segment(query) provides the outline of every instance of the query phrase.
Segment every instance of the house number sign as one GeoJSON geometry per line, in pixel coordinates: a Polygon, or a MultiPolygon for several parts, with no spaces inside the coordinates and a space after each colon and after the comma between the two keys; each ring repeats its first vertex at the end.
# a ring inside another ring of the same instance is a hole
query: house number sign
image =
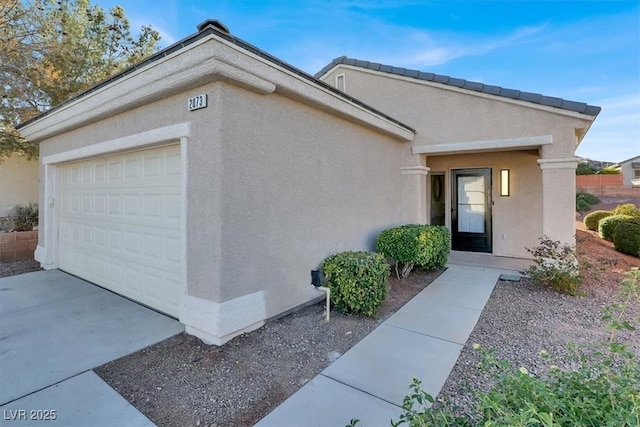
{"type": "Polygon", "coordinates": [[[201,94],[196,96],[195,96],[188,99],[188,111],[192,111],[200,109],[208,107],[207,106],[208,97],[207,94],[201,94]]]}

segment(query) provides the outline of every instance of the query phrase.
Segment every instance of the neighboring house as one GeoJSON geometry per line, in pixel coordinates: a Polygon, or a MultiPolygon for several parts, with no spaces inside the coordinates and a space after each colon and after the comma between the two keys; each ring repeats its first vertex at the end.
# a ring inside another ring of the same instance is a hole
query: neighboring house
{"type": "Polygon", "coordinates": [[[24,205],[38,202],[39,184],[39,163],[37,159],[29,160],[25,157],[17,154],[15,154],[7,158],[0,158],[0,219],[9,216],[13,208],[17,205],[24,205]]]}
{"type": "Polygon", "coordinates": [[[640,156],[635,156],[635,157],[625,160],[619,163],[619,164],[623,178],[623,185],[629,187],[629,186],[636,187],[640,187],[640,156]]]}
{"type": "Polygon", "coordinates": [[[339,251],[372,249],[376,237],[382,229],[407,222],[440,223],[453,227],[456,247],[513,257],[526,256],[524,245],[533,246],[541,234],[573,243],[576,148],[600,108],[545,97],[529,100],[510,91],[510,97],[397,75],[337,62],[325,70],[322,82],[231,35],[217,20],[201,23],[199,32],[20,127],[24,137],[40,143],[41,183],[40,243],[35,255],[45,268],[60,268],[181,319],[187,331],[210,343],[220,344],[238,334],[261,326],[266,320],[319,296],[310,283],[310,273],[328,255],[339,251]],[[499,197],[499,173],[509,169],[510,196],[499,197]],[[334,81],[346,83],[346,94],[333,86],[334,81]]]}

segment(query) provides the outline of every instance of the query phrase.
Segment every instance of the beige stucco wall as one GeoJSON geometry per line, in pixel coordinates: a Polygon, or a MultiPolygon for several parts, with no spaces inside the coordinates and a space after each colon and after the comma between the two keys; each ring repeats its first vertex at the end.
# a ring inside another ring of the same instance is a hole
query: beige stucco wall
{"type": "MultiPolygon", "coordinates": [[[[449,171],[454,168],[492,167],[495,179],[500,168],[510,168],[512,176],[512,197],[503,199],[494,197],[493,230],[493,254],[507,256],[530,256],[524,248],[533,246],[543,234],[568,243],[575,243],[575,189],[574,158],[579,139],[577,135],[584,133],[593,119],[581,114],[437,84],[346,66],[339,66],[321,78],[333,86],[336,74],[346,74],[346,92],[395,117],[418,130],[412,145],[416,148],[446,144],[459,145],[461,154],[440,156],[425,154],[405,155],[404,164],[419,165],[426,161],[432,172],[449,171]],[[553,143],[504,151],[492,150],[482,157],[465,148],[467,144],[479,141],[500,141],[549,136],[553,143]],[[539,166],[537,160],[550,163],[539,166]],[[506,241],[502,239],[502,233],[507,235],[506,241]]],[[[429,222],[428,211],[421,220],[429,222]]],[[[430,192],[425,179],[424,192],[430,192]]],[[[498,182],[494,179],[494,191],[498,182]]]]}
{"type": "Polygon", "coordinates": [[[577,141],[574,129],[588,127],[589,121],[578,114],[545,107],[540,108],[533,104],[459,89],[454,87],[387,75],[348,67],[339,67],[322,78],[332,85],[335,81],[335,73],[342,73],[346,74],[346,92],[408,124],[418,131],[413,142],[414,146],[539,136],[544,135],[553,135],[553,145],[543,147],[545,158],[565,158],[574,156],[577,141]]]}
{"type": "MultiPolygon", "coordinates": [[[[455,169],[472,168],[492,168],[492,231],[493,253],[500,256],[531,258],[525,248],[531,248],[537,245],[537,237],[542,235],[542,225],[540,219],[542,214],[541,205],[542,198],[541,187],[541,171],[536,161],[538,157],[536,151],[515,151],[511,152],[457,155],[427,157],[427,165],[432,173],[445,172],[445,194],[451,195],[451,171],[455,169]],[[500,169],[510,169],[510,197],[500,197],[500,169]]],[[[448,227],[451,223],[451,197],[446,197],[445,220],[448,227]]]]}
{"type": "Polygon", "coordinates": [[[38,202],[39,178],[39,163],[37,159],[29,160],[26,157],[15,154],[7,158],[0,161],[0,217],[9,215],[12,206],[21,205],[38,202]]]}
{"type": "Polygon", "coordinates": [[[372,249],[375,236],[383,228],[401,223],[400,169],[403,150],[408,144],[276,93],[267,95],[258,94],[225,82],[215,82],[138,107],[134,109],[48,139],[41,143],[41,158],[179,123],[190,123],[190,136],[186,144],[186,283],[188,299],[200,311],[197,330],[186,330],[198,334],[203,331],[210,342],[222,343],[239,331],[256,325],[245,319],[263,320],[322,295],[310,285],[310,272],[329,254],[344,250],[372,249]],[[186,108],[186,98],[201,93],[208,93],[209,108],[190,112],[186,108]],[[203,325],[212,323],[225,334],[208,336],[203,325]],[[256,311],[244,319],[242,312],[256,311]]]}
{"type": "Polygon", "coordinates": [[[310,273],[329,254],[345,250],[371,250],[376,236],[381,229],[401,223],[400,171],[402,150],[406,145],[279,95],[261,96],[236,87],[225,85],[222,89],[222,217],[222,300],[230,299],[266,288],[267,316],[272,316],[308,299],[311,294],[310,273]]]}
{"type": "Polygon", "coordinates": [[[620,163],[621,172],[623,176],[623,185],[627,187],[633,186],[631,182],[635,177],[635,170],[632,166],[632,162],[640,162],[640,156],[636,157],[628,160],[623,163],[620,163]]]}

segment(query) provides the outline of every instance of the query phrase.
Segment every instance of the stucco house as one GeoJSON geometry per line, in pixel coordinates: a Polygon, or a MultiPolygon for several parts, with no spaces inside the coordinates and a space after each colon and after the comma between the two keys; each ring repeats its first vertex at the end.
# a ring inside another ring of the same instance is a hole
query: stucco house
{"type": "Polygon", "coordinates": [[[619,163],[620,168],[623,179],[623,185],[629,187],[640,187],[640,156],[636,156],[625,160],[619,163]]]}
{"type": "Polygon", "coordinates": [[[573,243],[576,148],[599,111],[597,107],[546,97],[434,76],[342,58],[331,63],[315,78],[233,36],[217,20],[200,23],[198,32],[20,127],[24,137],[41,143],[40,236],[36,257],[46,269],[59,268],[178,318],[190,333],[218,345],[243,332],[260,327],[267,319],[319,297],[310,283],[310,272],[329,254],[345,250],[372,249],[375,238],[384,228],[408,222],[447,224],[453,231],[455,249],[512,257],[526,256],[524,246],[534,246],[541,235],[573,243]]]}

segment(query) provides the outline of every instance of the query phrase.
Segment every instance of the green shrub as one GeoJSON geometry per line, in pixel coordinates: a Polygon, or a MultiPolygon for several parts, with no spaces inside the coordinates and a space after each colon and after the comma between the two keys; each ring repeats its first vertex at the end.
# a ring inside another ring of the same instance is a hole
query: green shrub
{"type": "Polygon", "coordinates": [[[640,257],[640,218],[632,218],[621,223],[616,229],[613,236],[613,241],[615,249],[621,252],[635,256],[640,257]]]}
{"type": "Polygon", "coordinates": [[[381,232],[376,241],[376,250],[388,258],[392,259],[396,265],[396,275],[400,278],[406,278],[415,266],[433,270],[442,268],[446,264],[451,246],[451,238],[449,230],[445,226],[431,225],[409,224],[388,229],[381,232]],[[397,271],[400,266],[401,272],[397,271]]]}
{"type": "Polygon", "coordinates": [[[578,192],[576,195],[576,210],[579,212],[583,212],[587,211],[591,209],[592,205],[600,203],[600,199],[596,196],[589,193],[578,192]]]}
{"type": "Polygon", "coordinates": [[[338,310],[347,314],[356,314],[375,315],[387,295],[387,284],[390,268],[383,255],[371,252],[348,251],[329,256],[322,262],[320,267],[326,278],[326,286],[331,289],[331,301],[338,310]]]}
{"type": "Polygon", "coordinates": [[[597,231],[600,220],[609,216],[613,215],[612,211],[597,210],[590,213],[585,216],[583,222],[585,226],[588,230],[597,231]]]}
{"type": "Polygon", "coordinates": [[[625,215],[637,217],[640,217],[640,209],[637,208],[634,204],[630,203],[628,204],[624,204],[616,206],[613,211],[614,215],[625,215]]]}
{"type": "Polygon", "coordinates": [[[616,229],[621,223],[633,217],[628,215],[617,215],[615,214],[599,220],[598,231],[600,237],[609,241],[613,241],[613,236],[616,229]]]}
{"type": "Polygon", "coordinates": [[[10,220],[13,226],[13,231],[31,231],[34,227],[38,225],[38,204],[29,204],[27,205],[17,205],[14,209],[10,216],[10,220]]]}
{"type": "Polygon", "coordinates": [[[571,295],[577,295],[579,292],[578,288],[582,282],[578,261],[576,255],[575,247],[567,245],[563,245],[558,241],[554,241],[545,236],[540,239],[540,245],[532,249],[526,248],[534,257],[534,264],[526,271],[534,280],[559,292],[571,295]]]}

